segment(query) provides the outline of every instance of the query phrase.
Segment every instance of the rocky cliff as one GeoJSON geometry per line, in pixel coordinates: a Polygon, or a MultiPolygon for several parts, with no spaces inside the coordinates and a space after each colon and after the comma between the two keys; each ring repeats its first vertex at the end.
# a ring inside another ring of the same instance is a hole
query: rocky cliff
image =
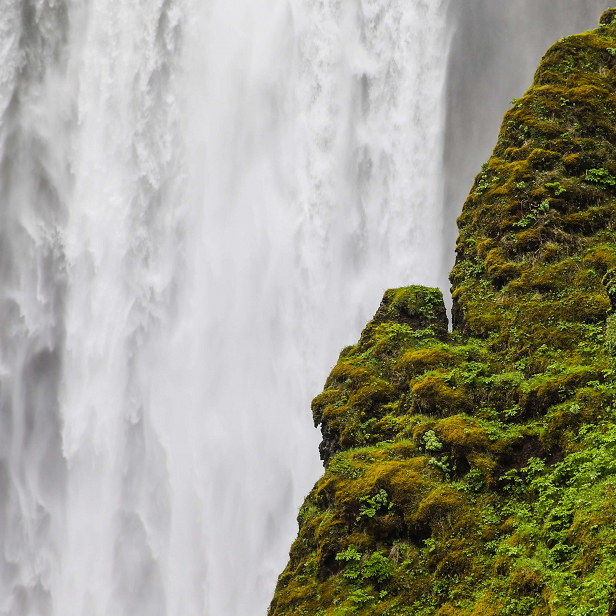
{"type": "Polygon", "coordinates": [[[416,286],[389,291],[356,345],[344,349],[324,388],[312,405],[315,423],[322,427],[325,473],[305,500],[298,517],[299,533],[271,604],[269,616],[336,616],[346,614],[429,616],[553,615],[600,616],[616,613],[616,314],[611,314],[616,291],[616,8],[603,13],[598,29],[558,41],[544,56],[530,89],[506,112],[496,148],[478,175],[458,221],[457,260],[451,275],[454,329],[450,333],[440,291],[416,286]]]}

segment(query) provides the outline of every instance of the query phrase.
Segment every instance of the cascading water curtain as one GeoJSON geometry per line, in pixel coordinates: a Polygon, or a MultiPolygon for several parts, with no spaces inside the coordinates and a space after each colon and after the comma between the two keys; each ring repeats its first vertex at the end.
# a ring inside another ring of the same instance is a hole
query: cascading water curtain
{"type": "Polygon", "coordinates": [[[446,0],[153,0],[0,0],[0,539],[0,614],[15,616],[263,616],[296,531],[295,512],[321,470],[309,405],[343,346],[354,341],[388,286],[439,283],[442,221],[443,90],[447,57],[446,0]]]}
{"type": "Polygon", "coordinates": [[[0,538],[3,546],[0,555],[0,614],[51,614],[54,606],[53,582],[57,577],[62,554],[68,465],[62,450],[62,421],[60,403],[61,356],[64,337],[64,305],[66,282],[61,235],[66,218],[65,197],[70,188],[69,160],[71,109],[62,75],[67,71],[67,39],[69,27],[66,6],[0,1],[0,538]]]}

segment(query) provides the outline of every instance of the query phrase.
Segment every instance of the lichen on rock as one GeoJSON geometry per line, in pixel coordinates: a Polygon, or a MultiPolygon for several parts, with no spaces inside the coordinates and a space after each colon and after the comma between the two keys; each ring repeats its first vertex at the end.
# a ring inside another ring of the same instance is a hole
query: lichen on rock
{"type": "Polygon", "coordinates": [[[477,176],[460,216],[455,265],[451,274],[453,331],[448,332],[446,313],[439,290],[413,287],[389,291],[356,345],[344,349],[311,411],[324,436],[320,449],[326,471],[308,496],[298,516],[299,532],[270,608],[270,616],[366,614],[408,616],[570,615],[599,616],[616,613],[616,325],[612,311],[616,261],[616,8],[603,13],[599,29],[562,39],[546,52],[531,87],[505,115],[496,148],[477,176]]]}

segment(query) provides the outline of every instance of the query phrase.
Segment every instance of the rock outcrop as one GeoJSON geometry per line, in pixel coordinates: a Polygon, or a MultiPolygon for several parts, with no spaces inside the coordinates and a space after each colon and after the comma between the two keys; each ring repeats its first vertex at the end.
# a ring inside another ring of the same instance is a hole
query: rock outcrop
{"type": "Polygon", "coordinates": [[[495,150],[477,177],[460,216],[456,264],[451,274],[454,331],[450,332],[440,291],[416,286],[389,291],[356,345],[345,349],[312,407],[315,423],[322,427],[325,473],[308,496],[298,516],[299,532],[270,608],[269,616],[328,616],[352,614],[428,616],[555,615],[603,616],[615,613],[616,539],[616,318],[612,312],[616,259],[616,8],[602,14],[599,29],[560,40],[544,56],[531,87],[506,113],[495,150]]]}

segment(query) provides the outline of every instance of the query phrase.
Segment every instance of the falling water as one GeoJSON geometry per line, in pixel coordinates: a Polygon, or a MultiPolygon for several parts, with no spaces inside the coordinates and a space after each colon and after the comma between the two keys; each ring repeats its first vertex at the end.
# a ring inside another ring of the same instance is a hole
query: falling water
{"type": "Polygon", "coordinates": [[[443,248],[445,86],[452,22],[464,22],[445,0],[134,0],[0,0],[0,543],[0,614],[9,616],[263,616],[295,530],[295,511],[321,470],[308,406],[342,346],[354,341],[387,287],[409,283],[444,284],[443,248]]]}

